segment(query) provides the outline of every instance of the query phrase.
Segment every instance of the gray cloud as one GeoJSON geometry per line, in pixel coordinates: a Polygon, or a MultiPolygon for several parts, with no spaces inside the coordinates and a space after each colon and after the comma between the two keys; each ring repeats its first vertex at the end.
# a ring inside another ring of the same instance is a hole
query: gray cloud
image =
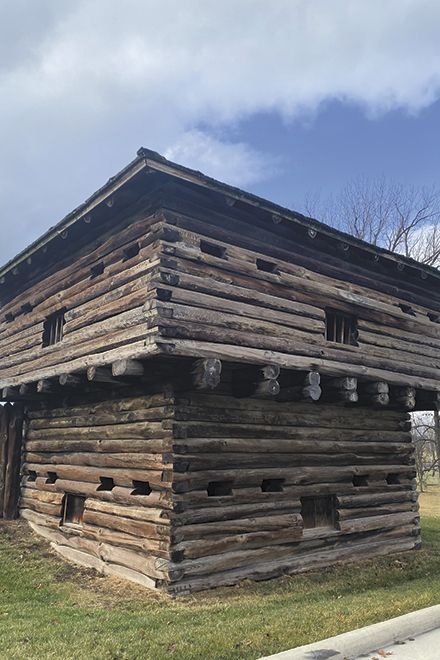
{"type": "Polygon", "coordinates": [[[277,0],[268,4],[266,0],[160,0],[77,0],[73,3],[61,0],[18,1],[2,4],[0,37],[0,201],[3,242],[0,251],[2,262],[41,233],[132,158],[140,143],[163,152],[183,154],[188,165],[205,164],[210,173],[244,186],[245,182],[237,180],[241,161],[253,166],[254,180],[262,176],[260,155],[245,145],[222,144],[219,139],[203,133],[207,141],[187,140],[201,124],[218,136],[222,128],[259,111],[274,111],[288,119],[316,112],[325,100],[338,99],[360,104],[371,116],[400,107],[414,114],[438,98],[440,85],[440,55],[437,32],[440,16],[440,4],[435,0],[332,0],[277,0]],[[222,159],[225,147],[234,158],[222,159]]]}

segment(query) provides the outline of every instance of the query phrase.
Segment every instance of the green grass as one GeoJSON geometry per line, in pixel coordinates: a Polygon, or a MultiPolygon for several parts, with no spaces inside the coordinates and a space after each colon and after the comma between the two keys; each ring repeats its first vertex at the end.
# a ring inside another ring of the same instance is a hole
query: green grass
{"type": "MultiPolygon", "coordinates": [[[[254,658],[304,644],[440,602],[440,519],[428,514],[423,519],[423,550],[330,568],[323,571],[258,583],[248,583],[239,587],[215,590],[177,601],[172,601],[135,586],[70,566],[52,554],[46,543],[32,535],[24,523],[18,522],[0,524],[0,658],[120,659],[215,659],[254,658]]],[[[427,493],[421,506],[430,513],[440,500],[440,489],[427,493]]]]}

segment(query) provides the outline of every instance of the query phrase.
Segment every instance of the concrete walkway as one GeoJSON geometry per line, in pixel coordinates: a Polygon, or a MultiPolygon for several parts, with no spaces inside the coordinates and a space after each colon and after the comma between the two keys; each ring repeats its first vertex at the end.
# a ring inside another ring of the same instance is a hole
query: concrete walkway
{"type": "MultiPolygon", "coordinates": [[[[385,647],[384,652],[389,655],[389,660],[438,660],[440,657],[440,627],[433,630],[417,636],[405,641],[385,647]]],[[[371,660],[375,658],[382,660],[383,656],[373,653],[366,656],[358,656],[357,660],[362,657],[362,660],[371,660]]]]}
{"type": "Polygon", "coordinates": [[[360,629],[353,631],[311,644],[260,659],[263,660],[296,660],[361,660],[367,660],[387,658],[391,660],[440,660],[440,604],[360,629]]]}

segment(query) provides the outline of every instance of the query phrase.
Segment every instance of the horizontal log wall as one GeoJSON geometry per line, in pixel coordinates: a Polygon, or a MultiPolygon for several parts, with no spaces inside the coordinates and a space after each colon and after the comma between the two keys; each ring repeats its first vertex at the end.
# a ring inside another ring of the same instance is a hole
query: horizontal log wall
{"type": "Polygon", "coordinates": [[[84,369],[91,364],[105,364],[104,355],[128,356],[140,350],[145,352],[146,343],[156,327],[153,281],[158,264],[158,241],[163,235],[163,223],[158,215],[140,211],[128,217],[120,217],[120,228],[107,231],[84,252],[77,254],[73,251],[70,260],[55,272],[38,281],[1,308],[0,323],[0,387],[11,384],[21,384],[84,369]],[[61,309],[65,309],[65,322],[62,341],[50,346],[43,347],[44,320],[61,309]]]}
{"type": "Polygon", "coordinates": [[[341,560],[357,559],[414,548],[420,543],[413,451],[407,413],[359,408],[355,409],[321,404],[290,403],[231,397],[226,394],[190,393],[176,399],[173,448],[175,456],[173,484],[175,516],[173,525],[169,591],[175,595],[219,585],[234,584],[245,578],[261,579],[322,566],[341,560]],[[301,498],[320,495],[334,496],[335,523],[327,528],[304,529],[301,498]]]}
{"type": "Polygon", "coordinates": [[[174,400],[168,388],[154,393],[123,398],[119,397],[84,403],[72,400],[28,409],[20,505],[20,515],[29,521],[34,530],[52,542],[53,547],[68,559],[96,568],[102,572],[127,578],[149,587],[158,587],[168,579],[168,565],[170,558],[170,540],[173,503],[171,489],[173,477],[172,432],[174,400]],[[85,499],[82,525],[63,524],[63,506],[66,493],[85,499]]]}
{"type": "Polygon", "coordinates": [[[440,325],[430,319],[440,303],[435,297],[427,297],[421,282],[415,294],[397,271],[395,280],[390,282],[376,276],[373,268],[369,273],[335,256],[330,258],[316,252],[312,260],[313,247],[306,249],[287,238],[281,239],[268,229],[257,231],[242,220],[230,217],[235,211],[208,212],[194,205],[191,215],[168,210],[164,212],[168,223],[175,229],[169,240],[162,243],[162,255],[158,288],[159,332],[163,346],[176,344],[178,354],[203,355],[202,345],[210,346],[213,356],[216,344],[219,357],[226,354],[225,347],[236,347],[237,357],[241,347],[294,355],[321,366],[322,373],[349,374],[376,378],[395,384],[412,385],[421,389],[440,390],[440,325]],[[340,344],[325,340],[325,311],[328,307],[356,317],[358,328],[358,346],[340,344]]]}
{"type": "Polygon", "coordinates": [[[133,388],[131,397],[109,392],[38,405],[28,409],[20,505],[20,514],[67,559],[153,587],[163,589],[175,595],[250,578],[260,579],[321,566],[340,560],[357,559],[416,547],[419,543],[418,509],[414,478],[414,459],[407,413],[390,410],[353,409],[345,406],[231,397],[230,390],[233,372],[227,367],[217,393],[188,392],[175,393],[167,386],[141,395],[133,388]],[[331,527],[304,529],[302,498],[320,495],[332,497],[335,517],[331,527]],[[62,524],[65,493],[85,498],[83,520],[80,526],[62,524]],[[148,483],[149,492],[138,489],[148,483]]]}

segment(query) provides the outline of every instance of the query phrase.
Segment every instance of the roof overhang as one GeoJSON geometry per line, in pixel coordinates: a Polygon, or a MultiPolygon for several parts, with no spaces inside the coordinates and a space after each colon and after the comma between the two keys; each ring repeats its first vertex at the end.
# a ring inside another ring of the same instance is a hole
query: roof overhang
{"type": "Polygon", "coordinates": [[[34,254],[47,247],[54,240],[67,234],[72,227],[89,216],[99,205],[107,202],[109,198],[125,186],[144,170],[165,174],[182,182],[186,182],[194,186],[222,194],[232,199],[257,208],[268,213],[275,222],[287,221],[302,226],[311,234],[318,234],[343,245],[355,247],[371,254],[374,258],[393,262],[401,271],[407,266],[419,273],[422,279],[433,278],[440,283],[440,271],[433,267],[422,264],[412,259],[373,245],[324,224],[316,220],[293,211],[257,196],[209,177],[202,173],[169,161],[159,154],[142,147],[137,153],[137,157],[82,204],[67,215],[56,225],[50,229],[40,238],[0,268],[0,284],[4,284],[9,273],[17,271],[21,264],[29,262],[34,254]]]}

